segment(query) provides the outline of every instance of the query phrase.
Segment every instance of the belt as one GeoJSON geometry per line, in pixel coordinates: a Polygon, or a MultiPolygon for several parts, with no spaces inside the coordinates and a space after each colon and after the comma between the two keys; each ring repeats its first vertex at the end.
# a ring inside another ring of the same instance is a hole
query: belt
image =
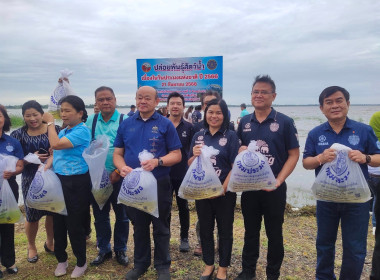
{"type": "Polygon", "coordinates": [[[370,172],[369,177],[376,178],[380,178],[380,175],[376,174],[371,174],[370,172]]]}

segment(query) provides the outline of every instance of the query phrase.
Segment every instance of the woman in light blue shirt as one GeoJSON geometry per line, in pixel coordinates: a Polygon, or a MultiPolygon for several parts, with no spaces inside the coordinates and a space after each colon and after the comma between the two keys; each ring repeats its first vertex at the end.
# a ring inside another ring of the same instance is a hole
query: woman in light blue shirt
{"type": "MultiPolygon", "coordinates": [[[[77,263],[75,268],[70,277],[75,278],[82,276],[85,272],[87,268],[86,257],[86,245],[85,222],[89,204],[89,198],[91,194],[91,182],[88,170],[88,166],[82,156],[83,150],[89,146],[91,138],[90,132],[84,123],[87,119],[87,113],[83,100],[76,96],[70,95],[62,99],[60,112],[63,123],[66,128],[60,131],[58,135],[54,127],[54,119],[52,115],[48,113],[44,113],[43,120],[47,123],[49,142],[53,150],[53,166],[54,170],[61,182],[68,215],[53,214],[55,248],[54,249],[55,255],[59,263],[55,271],[55,276],[60,276],[65,275],[68,264],[66,251],[67,245],[67,233],[68,233],[73,252],[77,259],[77,263]]],[[[51,159],[46,167],[47,169],[51,164],[51,159]]]]}

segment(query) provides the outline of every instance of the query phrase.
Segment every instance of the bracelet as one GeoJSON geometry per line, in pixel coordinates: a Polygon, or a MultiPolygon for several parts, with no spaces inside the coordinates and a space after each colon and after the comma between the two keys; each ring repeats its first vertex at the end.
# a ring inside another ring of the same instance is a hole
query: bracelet
{"type": "Polygon", "coordinates": [[[321,155],[319,154],[316,156],[319,163],[319,167],[320,166],[322,165],[321,158],[320,160],[321,155]]]}
{"type": "Polygon", "coordinates": [[[116,169],[114,170],[116,174],[117,173],[119,176],[120,174],[120,173],[119,169],[116,169]]]}

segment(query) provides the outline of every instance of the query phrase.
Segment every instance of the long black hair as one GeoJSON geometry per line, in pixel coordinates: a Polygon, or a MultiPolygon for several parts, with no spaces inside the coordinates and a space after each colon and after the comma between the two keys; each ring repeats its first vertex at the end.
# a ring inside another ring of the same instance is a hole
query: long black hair
{"type": "Polygon", "coordinates": [[[2,131],[4,132],[8,132],[10,129],[11,125],[11,121],[6,109],[3,105],[0,104],[0,111],[4,117],[4,125],[2,131]]]}
{"type": "Polygon", "coordinates": [[[230,118],[229,117],[228,111],[228,107],[226,103],[223,99],[211,99],[213,100],[209,101],[205,109],[203,123],[204,121],[204,125],[208,130],[209,128],[209,124],[207,123],[206,116],[208,110],[210,106],[215,105],[219,105],[221,109],[223,116],[223,122],[221,126],[221,129],[225,130],[229,129],[230,118]]]}
{"type": "Polygon", "coordinates": [[[83,111],[82,122],[86,122],[88,117],[84,102],[80,97],[73,95],[69,95],[61,99],[59,103],[60,105],[65,102],[70,104],[77,112],[83,111]]]}

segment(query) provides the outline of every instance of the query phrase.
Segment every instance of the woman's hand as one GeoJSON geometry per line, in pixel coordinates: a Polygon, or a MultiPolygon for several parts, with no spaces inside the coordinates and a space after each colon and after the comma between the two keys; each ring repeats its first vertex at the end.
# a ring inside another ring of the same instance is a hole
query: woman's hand
{"type": "Polygon", "coordinates": [[[247,149],[247,146],[244,146],[244,145],[240,147],[238,151],[238,155],[239,154],[243,151],[247,149]]]}
{"type": "Polygon", "coordinates": [[[201,153],[201,149],[203,145],[201,144],[197,144],[199,145],[195,145],[193,148],[193,155],[196,157],[200,155],[201,153]]]}
{"type": "Polygon", "coordinates": [[[114,184],[118,182],[120,180],[121,176],[115,171],[113,171],[110,175],[110,180],[112,184],[114,184]]]}
{"type": "Polygon", "coordinates": [[[53,115],[47,112],[46,112],[43,114],[42,121],[46,123],[53,122],[54,122],[54,118],[53,115]]]}
{"type": "Polygon", "coordinates": [[[4,171],[3,176],[3,178],[8,180],[9,179],[13,176],[14,172],[8,171],[4,171]]]}
{"type": "Polygon", "coordinates": [[[43,163],[48,159],[50,155],[47,153],[41,154],[37,151],[33,154],[36,154],[42,163],[43,163]]]}

